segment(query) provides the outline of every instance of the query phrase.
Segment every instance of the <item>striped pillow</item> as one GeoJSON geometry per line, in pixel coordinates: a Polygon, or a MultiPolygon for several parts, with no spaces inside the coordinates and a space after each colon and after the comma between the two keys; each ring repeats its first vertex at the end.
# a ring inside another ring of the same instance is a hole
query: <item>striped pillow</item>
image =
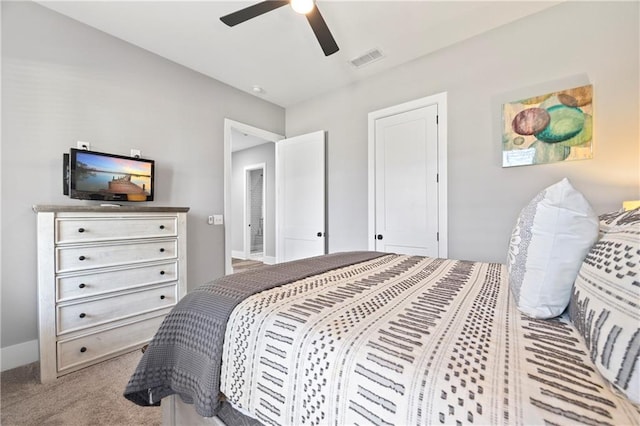
{"type": "Polygon", "coordinates": [[[589,252],[580,269],[573,290],[569,307],[569,314],[572,322],[582,335],[589,350],[591,358],[602,375],[633,402],[640,404],[640,216],[637,221],[628,221],[624,224],[611,227],[589,252]]]}
{"type": "Polygon", "coordinates": [[[615,228],[621,225],[625,225],[633,223],[640,223],[640,207],[632,210],[627,211],[621,210],[607,213],[599,215],[599,227],[600,237],[610,230],[615,228]]]}

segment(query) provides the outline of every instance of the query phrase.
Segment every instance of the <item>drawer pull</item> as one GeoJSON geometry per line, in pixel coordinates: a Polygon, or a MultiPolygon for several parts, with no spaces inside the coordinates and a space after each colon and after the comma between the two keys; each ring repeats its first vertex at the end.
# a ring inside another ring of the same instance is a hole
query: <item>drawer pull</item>
{"type": "Polygon", "coordinates": [[[164,269],[163,271],[162,269],[160,272],[161,275],[164,275],[165,273],[164,269]]]}
{"type": "Polygon", "coordinates": [[[79,260],[82,261],[83,261],[87,258],[83,255],[81,255],[80,257],[79,255],[79,260]]]}
{"type": "Polygon", "coordinates": [[[81,227],[81,228],[78,229],[79,234],[80,233],[84,233],[85,231],[85,229],[81,227]]]}
{"type": "Polygon", "coordinates": [[[162,253],[166,251],[165,250],[164,248],[160,248],[160,252],[162,253]]]}
{"type": "Polygon", "coordinates": [[[161,230],[165,229],[165,226],[164,225],[160,225],[159,227],[161,230]]]}
{"type": "Polygon", "coordinates": [[[80,285],[79,283],[79,288],[83,289],[84,287],[85,289],[86,285],[85,283],[81,283],[80,285]]]}
{"type": "Polygon", "coordinates": [[[87,348],[85,347],[81,347],[80,350],[81,353],[83,353],[87,351],[87,348]]]}
{"type": "Polygon", "coordinates": [[[79,316],[81,318],[85,318],[86,316],[86,314],[84,313],[80,313],[79,316]]]}
{"type": "Polygon", "coordinates": [[[165,298],[165,295],[161,295],[160,298],[162,300],[166,299],[165,298]]]}

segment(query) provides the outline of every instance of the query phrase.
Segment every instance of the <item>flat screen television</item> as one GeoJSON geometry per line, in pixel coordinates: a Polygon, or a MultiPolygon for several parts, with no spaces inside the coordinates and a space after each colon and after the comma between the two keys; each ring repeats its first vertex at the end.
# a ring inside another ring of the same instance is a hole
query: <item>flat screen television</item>
{"type": "Polygon", "coordinates": [[[155,164],[153,160],[118,155],[72,148],[69,153],[68,164],[64,169],[68,169],[68,195],[73,199],[96,200],[109,202],[130,201],[154,201],[154,172],[155,164]]]}

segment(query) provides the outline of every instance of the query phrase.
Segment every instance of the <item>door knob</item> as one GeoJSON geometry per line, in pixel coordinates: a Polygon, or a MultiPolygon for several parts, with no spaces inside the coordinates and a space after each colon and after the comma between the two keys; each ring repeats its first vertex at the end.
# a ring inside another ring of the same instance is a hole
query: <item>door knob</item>
{"type": "Polygon", "coordinates": [[[317,237],[322,237],[322,232],[318,232],[317,235],[317,237]]]}
{"type": "Polygon", "coordinates": [[[383,239],[383,235],[381,234],[379,234],[375,237],[379,240],[382,240],[383,239]]]}

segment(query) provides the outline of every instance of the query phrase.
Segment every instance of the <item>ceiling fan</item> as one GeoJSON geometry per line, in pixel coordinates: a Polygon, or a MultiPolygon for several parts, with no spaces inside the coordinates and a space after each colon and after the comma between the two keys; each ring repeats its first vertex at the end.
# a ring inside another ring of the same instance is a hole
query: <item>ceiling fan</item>
{"type": "Polygon", "coordinates": [[[266,0],[227,15],[220,18],[222,22],[231,27],[276,9],[285,5],[290,4],[295,11],[305,15],[325,55],[328,56],[338,51],[339,48],[319,10],[316,5],[314,0],[266,0]]]}

